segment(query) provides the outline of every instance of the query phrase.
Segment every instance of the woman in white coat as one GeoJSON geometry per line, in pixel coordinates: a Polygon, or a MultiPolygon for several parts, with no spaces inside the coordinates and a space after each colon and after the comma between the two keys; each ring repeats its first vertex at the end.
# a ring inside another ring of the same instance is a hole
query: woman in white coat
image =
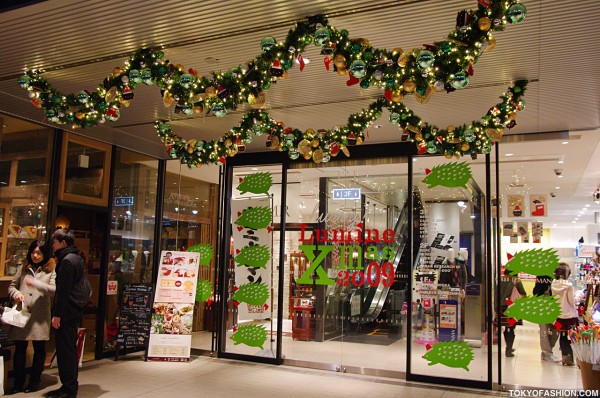
{"type": "Polygon", "coordinates": [[[578,326],[578,313],[575,305],[573,284],[568,279],[571,273],[570,265],[561,262],[555,272],[555,278],[551,285],[552,294],[558,300],[560,307],[560,314],[557,321],[560,325],[560,333],[559,342],[562,355],[562,364],[566,366],[574,366],[572,346],[571,348],[568,332],[572,327],[578,326]]]}
{"type": "Polygon", "coordinates": [[[55,270],[55,262],[52,256],[52,246],[41,240],[32,242],[23,265],[16,273],[8,289],[9,296],[15,303],[21,305],[23,311],[30,313],[30,318],[24,328],[12,327],[9,333],[9,338],[15,342],[15,351],[13,360],[14,378],[14,384],[8,394],[14,394],[22,391],[33,392],[38,390],[46,358],[46,343],[49,339],[50,332],[51,308],[56,287],[55,282],[56,275],[55,270]],[[28,387],[25,387],[25,375],[26,353],[29,340],[33,343],[34,352],[28,387]]]}

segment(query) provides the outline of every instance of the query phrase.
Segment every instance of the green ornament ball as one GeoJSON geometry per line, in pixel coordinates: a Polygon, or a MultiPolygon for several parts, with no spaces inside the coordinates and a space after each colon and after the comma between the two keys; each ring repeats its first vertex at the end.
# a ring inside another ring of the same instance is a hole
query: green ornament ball
{"type": "Polygon", "coordinates": [[[431,67],[435,61],[435,58],[432,52],[428,50],[421,50],[418,55],[416,59],[417,64],[418,64],[421,69],[427,69],[431,67]]]}
{"type": "Polygon", "coordinates": [[[153,79],[152,72],[150,69],[142,69],[140,73],[141,75],[140,74],[141,79],[144,84],[150,85],[153,83],[153,79]]]}
{"type": "Polygon", "coordinates": [[[349,31],[347,29],[343,29],[339,32],[341,36],[346,38],[347,37],[349,36],[349,31]]]}
{"type": "Polygon", "coordinates": [[[363,89],[367,89],[369,86],[370,85],[368,80],[366,79],[365,79],[360,82],[360,87],[363,89]]]}
{"type": "Polygon", "coordinates": [[[431,141],[427,143],[426,147],[426,151],[431,154],[433,154],[437,153],[437,147],[435,143],[436,142],[431,141]]]}
{"type": "Polygon", "coordinates": [[[366,75],[367,71],[367,66],[365,62],[361,60],[356,60],[351,63],[349,71],[355,78],[361,79],[366,75]]]}
{"type": "Polygon", "coordinates": [[[365,52],[363,56],[366,61],[371,61],[369,60],[373,59],[373,54],[370,52],[365,52]]]}
{"type": "Polygon", "coordinates": [[[77,100],[80,102],[85,104],[86,103],[89,101],[89,94],[83,90],[81,90],[77,95],[77,100]]]}
{"type": "Polygon", "coordinates": [[[165,134],[170,132],[171,131],[171,127],[169,124],[164,123],[159,125],[159,131],[161,134],[165,134]]]}
{"type": "Polygon", "coordinates": [[[252,143],[253,141],[253,137],[250,135],[248,135],[242,140],[244,144],[248,145],[252,143]]]}
{"type": "Polygon", "coordinates": [[[291,68],[292,64],[292,61],[288,59],[285,60],[281,62],[282,66],[284,69],[288,69],[291,68]]]}
{"type": "Polygon", "coordinates": [[[322,46],[328,44],[330,40],[331,36],[331,33],[327,27],[321,27],[315,31],[314,38],[314,44],[318,46],[322,46]]]}
{"type": "Polygon", "coordinates": [[[463,135],[464,140],[467,142],[471,142],[475,141],[476,137],[476,133],[471,129],[465,129],[463,135]]]}
{"type": "Polygon", "coordinates": [[[351,51],[353,54],[357,54],[361,51],[362,47],[360,44],[353,44],[351,47],[351,51]]]}
{"type": "Polygon", "coordinates": [[[289,158],[293,160],[294,160],[298,159],[300,155],[298,151],[295,149],[290,149],[288,153],[289,158]]]}
{"type": "Polygon", "coordinates": [[[451,76],[450,83],[451,86],[456,89],[460,89],[464,88],[468,85],[469,81],[469,77],[468,74],[463,71],[461,71],[451,76]]]}
{"type": "Polygon", "coordinates": [[[491,144],[490,146],[489,142],[485,142],[487,143],[482,144],[481,148],[481,152],[484,154],[489,154],[491,151],[491,144]]]}
{"type": "Polygon", "coordinates": [[[212,108],[211,109],[215,117],[219,118],[224,117],[227,113],[227,109],[222,102],[221,102],[214,104],[212,108]]]}
{"type": "Polygon", "coordinates": [[[183,73],[185,74],[182,74],[179,80],[180,85],[185,88],[189,88],[191,84],[193,84],[195,80],[195,77],[191,74],[187,73],[183,73]]]}
{"type": "Polygon", "coordinates": [[[160,59],[162,59],[164,57],[164,53],[160,50],[155,52],[155,58],[160,59]]]}
{"type": "Polygon", "coordinates": [[[257,136],[261,136],[263,133],[263,126],[261,125],[255,125],[252,129],[253,133],[257,136]]]}
{"type": "Polygon", "coordinates": [[[190,116],[194,114],[193,108],[190,106],[186,106],[182,108],[182,111],[185,115],[190,116]]]}
{"type": "Polygon", "coordinates": [[[518,100],[514,102],[514,105],[517,110],[520,111],[524,109],[525,109],[526,103],[524,99],[523,98],[519,98],[518,100]]]}
{"type": "Polygon", "coordinates": [[[311,36],[308,36],[304,37],[304,42],[305,44],[309,44],[313,41],[312,40],[311,36]]]}
{"type": "Polygon", "coordinates": [[[511,4],[506,13],[506,17],[511,24],[518,24],[524,20],[526,16],[526,8],[524,4],[518,3],[511,4]]]}
{"type": "Polygon", "coordinates": [[[267,80],[265,80],[262,85],[263,89],[269,89],[271,86],[271,82],[267,80]]]}
{"type": "Polygon", "coordinates": [[[266,52],[271,50],[276,44],[276,39],[272,36],[266,36],[268,37],[264,37],[261,41],[261,48],[263,52],[266,52]]]}
{"type": "Polygon", "coordinates": [[[451,51],[452,47],[450,43],[448,42],[442,42],[440,46],[441,50],[445,53],[449,53],[451,51]]]}
{"type": "Polygon", "coordinates": [[[401,121],[401,116],[400,114],[393,112],[395,113],[391,113],[389,117],[389,121],[394,125],[399,125],[401,121]]]}
{"type": "Polygon", "coordinates": [[[130,82],[135,83],[133,84],[138,84],[142,82],[141,73],[140,71],[136,69],[132,69],[129,73],[129,78],[130,82]]]}
{"type": "Polygon", "coordinates": [[[18,80],[18,85],[22,88],[26,89],[29,87],[31,80],[30,76],[26,75],[22,75],[18,80]]]}

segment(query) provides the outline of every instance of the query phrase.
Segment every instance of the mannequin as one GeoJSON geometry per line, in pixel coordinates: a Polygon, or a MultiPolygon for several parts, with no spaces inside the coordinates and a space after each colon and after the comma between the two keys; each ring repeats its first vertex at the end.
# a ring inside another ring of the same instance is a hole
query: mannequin
{"type": "Polygon", "coordinates": [[[461,297],[466,287],[467,278],[466,261],[468,258],[468,252],[465,248],[461,250],[456,258],[455,249],[451,248],[448,251],[448,256],[446,262],[446,266],[441,269],[439,280],[441,284],[445,284],[454,287],[460,287],[461,291],[461,297]]]}
{"type": "Polygon", "coordinates": [[[578,313],[575,305],[573,284],[568,279],[571,273],[570,265],[564,263],[560,263],[554,274],[555,278],[551,286],[553,296],[558,299],[561,312],[556,321],[560,324],[560,331],[559,343],[562,354],[562,364],[565,366],[574,366],[573,353],[568,335],[568,331],[573,327],[578,325],[578,313]]]}

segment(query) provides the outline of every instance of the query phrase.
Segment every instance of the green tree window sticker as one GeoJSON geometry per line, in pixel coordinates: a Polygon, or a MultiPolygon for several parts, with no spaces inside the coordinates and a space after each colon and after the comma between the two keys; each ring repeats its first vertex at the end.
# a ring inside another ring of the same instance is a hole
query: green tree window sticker
{"type": "Polygon", "coordinates": [[[263,349],[263,346],[267,339],[267,335],[266,330],[264,325],[254,324],[249,324],[245,325],[242,325],[234,329],[234,333],[232,334],[230,338],[234,343],[234,345],[243,344],[252,347],[257,347],[263,349]]]}
{"type": "Polygon", "coordinates": [[[196,301],[201,302],[203,302],[208,301],[212,294],[212,288],[211,283],[209,280],[205,280],[199,279],[197,283],[196,294],[196,301]]]}
{"type": "Polygon", "coordinates": [[[560,313],[560,307],[555,297],[551,296],[532,296],[518,299],[504,311],[504,315],[509,318],[520,319],[539,324],[551,324],[555,322],[560,313]]]}
{"type": "Polygon", "coordinates": [[[465,342],[450,341],[448,342],[439,342],[435,344],[427,351],[423,357],[425,360],[429,361],[428,365],[432,366],[437,364],[441,364],[449,367],[460,368],[470,371],[468,367],[474,356],[471,346],[465,342]]]}
{"type": "Polygon", "coordinates": [[[243,228],[257,229],[261,229],[266,228],[270,225],[272,218],[272,213],[271,208],[267,207],[249,207],[251,208],[244,209],[242,213],[239,217],[235,222],[235,224],[243,228]]]}
{"type": "Polygon", "coordinates": [[[440,186],[452,188],[455,187],[466,187],[467,183],[472,176],[471,167],[465,162],[450,162],[452,163],[443,164],[436,166],[431,170],[427,169],[426,172],[427,175],[423,181],[430,189],[436,186],[440,186]]]}
{"type": "Polygon", "coordinates": [[[253,245],[251,246],[246,246],[241,249],[234,259],[238,266],[245,266],[262,268],[266,269],[266,265],[271,258],[269,246],[265,245],[253,245]]]}
{"type": "Polygon", "coordinates": [[[238,302],[242,302],[246,303],[250,305],[263,306],[266,302],[269,296],[269,289],[265,283],[248,283],[242,285],[236,290],[232,296],[232,299],[238,302]]]}
{"type": "Polygon", "coordinates": [[[555,249],[540,249],[530,249],[517,252],[512,258],[509,254],[509,261],[506,265],[506,269],[510,271],[513,274],[522,272],[537,276],[545,276],[554,277],[554,271],[559,265],[559,257],[555,249]]]}
{"type": "Polygon", "coordinates": [[[256,173],[249,175],[242,179],[240,179],[240,183],[237,189],[240,193],[242,195],[248,192],[255,194],[267,194],[272,185],[272,177],[270,173],[266,172],[256,173]]]}
{"type": "Polygon", "coordinates": [[[212,259],[214,255],[212,245],[208,244],[197,244],[189,247],[187,249],[188,252],[195,252],[200,253],[200,260],[199,265],[202,266],[209,267],[212,259]]]}

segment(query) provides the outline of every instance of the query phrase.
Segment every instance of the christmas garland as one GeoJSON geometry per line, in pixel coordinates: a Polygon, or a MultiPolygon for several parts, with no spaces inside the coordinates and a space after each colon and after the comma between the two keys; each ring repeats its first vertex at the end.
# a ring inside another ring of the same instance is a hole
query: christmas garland
{"type": "Polygon", "coordinates": [[[244,114],[239,125],[233,128],[219,139],[208,141],[192,139],[187,140],[174,133],[169,123],[157,122],[155,127],[171,158],[179,158],[181,162],[191,168],[210,163],[224,164],[227,156],[231,157],[244,150],[246,145],[253,142],[253,136],[267,135],[267,147],[288,153],[289,157],[294,160],[302,157],[307,160],[311,159],[316,163],[327,162],[341,152],[350,157],[348,147],[361,143],[364,130],[375,120],[379,118],[384,107],[389,110],[391,123],[399,126],[402,130],[402,141],[408,140],[417,142],[419,154],[430,153],[443,153],[447,158],[458,157],[466,153],[476,158],[477,153],[489,154],[493,142],[497,141],[502,137],[504,128],[511,128],[515,126],[515,113],[523,109],[526,104],[522,98],[528,81],[516,81],[502,97],[502,101],[493,107],[478,121],[457,127],[449,126],[445,129],[440,129],[425,122],[402,104],[391,102],[383,98],[378,99],[361,112],[350,116],[347,125],[331,130],[317,130],[309,129],[304,131],[294,128],[286,127],[283,123],[274,121],[265,110],[253,110],[244,114]]]}
{"type": "MultiPolygon", "coordinates": [[[[520,23],[526,16],[525,6],[516,1],[510,3],[503,0],[478,0],[478,9],[459,11],[457,18],[457,26],[448,36],[446,40],[404,52],[399,47],[390,51],[373,48],[367,39],[351,39],[347,30],[337,30],[322,16],[310,17],[306,22],[298,22],[282,43],[269,35],[261,40],[262,53],[246,64],[236,66],[225,72],[211,72],[206,76],[198,76],[197,71],[163,60],[163,51],[154,49],[139,49],[123,67],[116,67],[94,92],[80,91],[76,94],[63,94],[41,77],[42,70],[28,70],[17,83],[27,90],[34,106],[42,108],[50,122],[69,124],[74,128],[94,126],[107,120],[119,120],[121,108],[129,106],[138,83],[155,84],[160,88],[164,104],[168,107],[175,103],[175,112],[189,115],[207,113],[220,118],[243,103],[258,108],[264,104],[265,93],[276,80],[287,78],[287,72],[297,59],[301,72],[304,67],[302,53],[308,44],[314,43],[322,48],[325,66],[329,70],[332,62],[334,71],[341,75],[349,75],[348,85],[360,83],[360,87],[378,86],[384,88],[384,98],[393,103],[399,103],[405,95],[414,94],[419,102],[427,102],[436,89],[450,91],[466,87],[473,72],[473,65],[485,49],[490,50],[496,45],[491,31],[502,31],[507,23],[520,23]]],[[[358,133],[357,140],[364,140],[363,128],[358,133]]]]}

